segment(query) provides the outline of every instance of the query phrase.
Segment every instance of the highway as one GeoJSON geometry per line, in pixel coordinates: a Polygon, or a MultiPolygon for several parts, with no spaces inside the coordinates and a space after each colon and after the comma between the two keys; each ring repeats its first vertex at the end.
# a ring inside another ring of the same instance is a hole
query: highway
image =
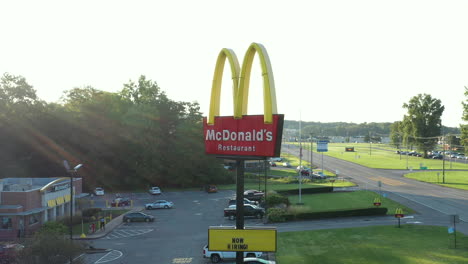
{"type": "MultiPolygon", "coordinates": [[[[324,169],[332,172],[339,171],[339,176],[356,183],[360,189],[367,189],[373,191],[380,191],[386,193],[388,197],[417,211],[419,215],[427,219],[439,219],[443,222],[448,221],[450,215],[459,215],[460,220],[464,223],[460,223],[463,232],[468,233],[468,227],[465,225],[468,220],[468,191],[454,189],[432,184],[421,182],[403,177],[410,170],[395,170],[375,169],[369,168],[350,162],[323,155],[323,165],[324,169]],[[381,187],[377,186],[380,180],[381,187]]],[[[294,145],[290,145],[287,147],[282,147],[283,151],[299,157],[299,147],[294,145]]],[[[322,157],[321,153],[313,152],[313,158],[314,164],[321,167],[322,161],[322,157]]]]}

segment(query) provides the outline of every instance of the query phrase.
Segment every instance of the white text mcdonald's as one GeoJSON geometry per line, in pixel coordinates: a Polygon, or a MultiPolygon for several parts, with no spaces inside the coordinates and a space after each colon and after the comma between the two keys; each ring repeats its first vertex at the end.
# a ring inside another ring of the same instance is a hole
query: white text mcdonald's
{"type": "Polygon", "coordinates": [[[209,116],[203,119],[205,148],[206,153],[221,156],[244,156],[267,157],[279,156],[281,147],[282,131],[284,120],[284,115],[277,113],[276,96],[273,74],[269,58],[265,48],[260,44],[256,43],[252,43],[248,49],[244,58],[242,68],[239,67],[237,57],[233,51],[229,49],[224,49],[219,53],[214,76],[211,96],[209,116]],[[255,54],[258,54],[262,70],[263,86],[264,115],[247,115],[247,107],[249,90],[250,72],[253,60],[255,54]],[[234,112],[233,116],[219,116],[220,102],[220,93],[223,70],[226,59],[230,64],[233,83],[233,96],[234,112]]]}
{"type": "Polygon", "coordinates": [[[252,115],[245,116],[241,119],[235,119],[232,117],[215,117],[215,121],[214,125],[207,125],[205,117],[204,122],[204,131],[205,149],[207,154],[211,154],[231,156],[261,156],[266,157],[275,156],[279,156],[284,118],[284,115],[273,115],[273,124],[264,124],[263,119],[263,115],[252,115]]]}

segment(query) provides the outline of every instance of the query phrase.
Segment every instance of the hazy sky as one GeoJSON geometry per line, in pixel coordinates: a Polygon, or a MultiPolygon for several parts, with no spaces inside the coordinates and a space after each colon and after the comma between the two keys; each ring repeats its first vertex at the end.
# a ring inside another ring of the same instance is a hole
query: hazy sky
{"type": "MultiPolygon", "coordinates": [[[[248,47],[253,41],[265,45],[270,57],[276,85],[278,109],[289,120],[332,122],[391,122],[401,120],[405,112],[401,105],[417,94],[426,93],[442,101],[445,106],[442,122],[447,126],[459,126],[463,110],[461,102],[465,100],[464,88],[468,83],[468,1],[410,1],[351,0],[265,1],[248,0],[224,1],[218,0],[154,1],[18,1],[0,1],[0,72],[24,76],[37,91],[39,97],[49,102],[57,101],[65,90],[90,85],[99,90],[119,91],[125,83],[144,75],[153,80],[175,101],[198,101],[204,114],[208,112],[211,86],[216,58],[222,48],[233,48],[241,62],[248,47]]],[[[248,114],[263,114],[262,85],[258,60],[254,61],[248,114]]],[[[222,92],[222,115],[233,115],[229,66],[227,66],[222,92]]]]}

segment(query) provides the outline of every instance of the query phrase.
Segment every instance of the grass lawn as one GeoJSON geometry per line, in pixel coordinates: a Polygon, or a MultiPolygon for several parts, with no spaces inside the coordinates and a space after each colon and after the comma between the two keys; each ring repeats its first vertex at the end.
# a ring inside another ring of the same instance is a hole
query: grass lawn
{"type": "Polygon", "coordinates": [[[295,205],[299,200],[298,195],[288,196],[291,203],[290,210],[293,211],[307,212],[330,211],[343,209],[366,208],[373,207],[374,198],[380,197],[382,203],[381,207],[386,207],[388,210],[387,215],[393,215],[396,208],[402,208],[405,214],[414,213],[414,210],[404,206],[390,199],[380,196],[374,192],[366,191],[356,191],[352,192],[338,192],[330,193],[308,194],[301,196],[301,200],[305,205],[295,205]]]}
{"type": "MultiPolygon", "coordinates": [[[[442,169],[443,164],[442,160],[424,159],[420,157],[417,157],[402,155],[395,154],[396,148],[393,148],[388,145],[363,143],[328,143],[328,151],[323,154],[345,160],[372,168],[393,169],[406,169],[410,167],[414,169],[419,169],[421,164],[429,169],[442,169]],[[346,152],[344,147],[354,147],[356,152],[346,152]]],[[[446,169],[468,169],[468,161],[462,163],[446,161],[445,166],[446,169]]],[[[310,145],[304,143],[303,148],[305,148],[303,152],[310,152],[310,145]]],[[[316,147],[316,144],[314,144],[314,151],[316,147]]]]}
{"type": "Polygon", "coordinates": [[[426,264],[460,264],[468,263],[468,254],[467,247],[468,237],[460,233],[457,234],[457,241],[461,241],[456,250],[452,247],[453,239],[448,236],[447,227],[424,226],[416,225],[402,225],[400,229],[395,226],[382,226],[312,231],[288,232],[278,233],[276,260],[282,264],[308,264],[312,263],[327,264],[426,264]]]}
{"type": "Polygon", "coordinates": [[[454,188],[468,190],[468,171],[445,171],[445,183],[443,183],[443,173],[434,171],[425,171],[423,172],[418,172],[406,174],[405,177],[413,179],[424,182],[432,183],[437,184],[443,186],[454,188]]]}

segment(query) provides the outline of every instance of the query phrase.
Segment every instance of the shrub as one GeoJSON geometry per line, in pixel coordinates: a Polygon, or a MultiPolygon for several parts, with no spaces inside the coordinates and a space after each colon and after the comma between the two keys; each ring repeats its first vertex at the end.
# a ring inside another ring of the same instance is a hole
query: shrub
{"type": "Polygon", "coordinates": [[[266,201],[267,207],[272,207],[276,205],[283,204],[287,205],[288,207],[290,203],[288,197],[282,195],[277,193],[272,193],[268,195],[266,201]]]}
{"type": "Polygon", "coordinates": [[[273,222],[285,222],[286,220],[286,216],[285,218],[286,212],[284,209],[276,208],[269,208],[267,211],[267,217],[268,221],[273,222]]]}
{"type": "Polygon", "coordinates": [[[100,208],[88,208],[83,210],[82,209],[82,213],[83,217],[90,218],[90,217],[98,215],[100,212],[101,214],[102,209],[100,208]]]}
{"type": "Polygon", "coordinates": [[[350,209],[332,211],[312,212],[296,212],[292,211],[285,215],[286,219],[300,220],[311,219],[333,218],[340,217],[360,216],[381,215],[386,215],[388,209],[379,207],[379,208],[374,207],[370,208],[350,209]]]}
{"type": "MultiPolygon", "coordinates": [[[[321,187],[317,188],[302,188],[301,191],[302,194],[322,193],[331,192],[333,191],[333,187],[321,187]]],[[[277,190],[278,193],[286,195],[295,195],[299,193],[299,190],[297,189],[294,189],[290,190],[277,190]]]]}

